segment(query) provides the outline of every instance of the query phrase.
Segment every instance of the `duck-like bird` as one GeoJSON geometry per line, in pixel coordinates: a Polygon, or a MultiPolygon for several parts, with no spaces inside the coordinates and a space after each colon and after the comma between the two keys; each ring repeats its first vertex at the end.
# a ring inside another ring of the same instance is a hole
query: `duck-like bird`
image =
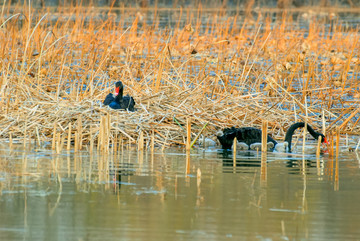
{"type": "Polygon", "coordinates": [[[124,96],[123,95],[123,89],[124,87],[121,81],[119,81],[115,83],[115,94],[110,93],[108,94],[103,102],[104,105],[109,105],[110,108],[115,109],[122,109],[131,111],[135,111],[135,107],[134,109],[135,103],[134,98],[128,95],[124,96]]]}
{"type": "MultiPolygon", "coordinates": [[[[224,130],[217,133],[217,137],[221,144],[223,149],[231,149],[233,141],[236,136],[238,142],[242,142],[249,146],[249,149],[253,149],[257,146],[256,143],[261,143],[262,135],[261,130],[253,127],[246,127],[238,128],[233,127],[229,128],[225,128],[224,130]]],[[[290,126],[286,133],[285,138],[285,143],[280,143],[276,142],[273,138],[268,135],[268,147],[273,146],[272,150],[277,149],[275,150],[280,150],[282,147],[285,152],[291,152],[291,147],[292,137],[296,129],[306,126],[304,122],[297,122],[290,126]],[[269,144],[272,143],[273,145],[269,144]]],[[[323,134],[317,132],[307,123],[307,129],[312,136],[316,139],[321,138],[321,142],[328,144],[328,142],[323,134]]]]}

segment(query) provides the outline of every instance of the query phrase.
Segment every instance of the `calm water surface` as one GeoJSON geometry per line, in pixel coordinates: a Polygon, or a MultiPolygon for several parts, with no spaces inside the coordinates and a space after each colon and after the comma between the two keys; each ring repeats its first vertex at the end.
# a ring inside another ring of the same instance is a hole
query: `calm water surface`
{"type": "Polygon", "coordinates": [[[232,155],[225,155],[216,150],[193,150],[190,156],[190,174],[186,175],[186,155],[181,149],[141,153],[130,150],[125,150],[117,154],[101,155],[97,153],[91,155],[87,152],[76,153],[64,152],[58,155],[49,150],[36,150],[15,145],[10,149],[7,144],[0,144],[0,240],[360,240],[360,205],[360,157],[355,153],[342,153],[338,162],[324,153],[318,162],[314,155],[292,155],[276,153],[269,153],[266,157],[267,161],[261,166],[261,154],[254,152],[238,152],[236,166],[232,161],[232,155]]]}

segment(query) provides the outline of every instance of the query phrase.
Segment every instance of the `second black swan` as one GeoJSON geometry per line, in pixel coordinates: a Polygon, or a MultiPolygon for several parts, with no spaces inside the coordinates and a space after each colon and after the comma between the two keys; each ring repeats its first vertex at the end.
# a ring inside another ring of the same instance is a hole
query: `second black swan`
{"type": "Polygon", "coordinates": [[[124,96],[123,95],[123,89],[124,87],[121,81],[119,81],[115,83],[115,94],[109,93],[106,97],[103,103],[105,105],[109,105],[110,108],[115,109],[122,109],[131,111],[135,111],[135,107],[134,109],[135,103],[134,98],[128,95],[124,96]]]}
{"type": "MultiPolygon", "coordinates": [[[[250,146],[255,144],[261,142],[262,133],[261,130],[253,127],[246,127],[238,128],[233,127],[229,128],[226,128],[222,131],[218,132],[217,137],[223,149],[231,149],[233,141],[236,136],[238,142],[243,143],[250,147],[250,146]]],[[[286,133],[285,138],[285,143],[284,141],[285,147],[287,152],[291,152],[291,147],[292,137],[296,129],[306,126],[304,122],[297,122],[290,126],[286,133]]],[[[328,144],[328,143],[324,135],[315,131],[308,123],[307,125],[307,129],[312,136],[316,139],[321,138],[321,142],[328,144]]],[[[273,146],[273,150],[279,143],[274,140],[273,138],[268,135],[268,146],[273,146]]]]}

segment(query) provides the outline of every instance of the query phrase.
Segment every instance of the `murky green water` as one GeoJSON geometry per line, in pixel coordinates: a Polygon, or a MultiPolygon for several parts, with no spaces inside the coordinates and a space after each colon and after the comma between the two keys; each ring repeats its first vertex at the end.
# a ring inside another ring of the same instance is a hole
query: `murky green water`
{"type": "Polygon", "coordinates": [[[327,155],[323,155],[318,163],[314,155],[305,156],[303,165],[302,155],[293,155],[268,153],[266,165],[261,166],[260,154],[253,152],[238,153],[236,167],[232,161],[232,155],[225,157],[216,150],[192,151],[190,158],[190,174],[186,175],[186,156],[180,149],[163,152],[157,151],[152,155],[148,152],[141,153],[125,150],[121,154],[101,155],[84,152],[77,154],[64,152],[59,156],[48,150],[39,151],[25,150],[20,146],[15,146],[10,150],[7,145],[0,145],[0,240],[360,240],[360,210],[358,206],[360,202],[360,159],[356,153],[343,153],[338,163],[327,155]]]}

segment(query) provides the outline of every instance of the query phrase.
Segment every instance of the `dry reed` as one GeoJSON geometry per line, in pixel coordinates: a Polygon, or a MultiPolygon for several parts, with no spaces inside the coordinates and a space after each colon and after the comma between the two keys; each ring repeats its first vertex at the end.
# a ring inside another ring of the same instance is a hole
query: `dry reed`
{"type": "Polygon", "coordinates": [[[0,139],[35,139],[40,146],[41,142],[53,140],[52,148],[60,147],[63,139],[68,151],[73,144],[75,151],[82,149],[83,145],[97,145],[102,151],[109,152],[110,139],[113,145],[120,143],[138,144],[135,140],[151,141],[151,150],[155,145],[163,147],[182,145],[190,149],[190,139],[184,127],[187,119],[191,118],[192,132],[197,134],[196,140],[205,127],[215,140],[216,129],[232,126],[250,126],[261,127],[261,123],[266,120],[269,126],[269,134],[278,139],[295,120],[306,120],[310,124],[326,127],[325,133],[329,133],[339,126],[341,133],[356,134],[360,133],[359,83],[358,79],[360,42],[358,29],[332,23],[330,29],[320,22],[331,22],[330,18],[307,18],[301,14],[297,22],[289,15],[278,13],[274,22],[266,12],[256,20],[238,15],[226,17],[224,12],[209,12],[206,18],[195,19],[180,10],[174,10],[186,23],[178,22],[169,30],[161,28],[158,19],[150,17],[143,8],[145,18],[135,18],[131,11],[123,18],[109,12],[106,18],[101,19],[98,12],[87,8],[59,9],[59,13],[32,10],[26,11],[20,7],[10,10],[5,6],[1,15],[0,44],[0,139]],[[120,79],[125,85],[125,91],[135,98],[137,111],[133,112],[113,110],[102,105],[102,100],[113,88],[114,82],[120,79]],[[308,22],[306,35],[299,27],[301,21],[308,22]],[[153,21],[153,25],[146,24],[147,19],[153,21]],[[141,132],[144,138],[139,138],[141,132]]]}
{"type": "Polygon", "coordinates": [[[267,141],[268,137],[267,139],[268,133],[267,131],[268,127],[268,123],[267,121],[263,121],[262,124],[262,138],[261,142],[262,148],[261,146],[262,152],[266,154],[267,152],[267,141]]]}
{"type": "Polygon", "coordinates": [[[232,145],[233,147],[233,151],[232,149],[233,153],[233,167],[236,167],[236,161],[237,147],[237,138],[235,137],[233,141],[233,145],[232,145]]]}

